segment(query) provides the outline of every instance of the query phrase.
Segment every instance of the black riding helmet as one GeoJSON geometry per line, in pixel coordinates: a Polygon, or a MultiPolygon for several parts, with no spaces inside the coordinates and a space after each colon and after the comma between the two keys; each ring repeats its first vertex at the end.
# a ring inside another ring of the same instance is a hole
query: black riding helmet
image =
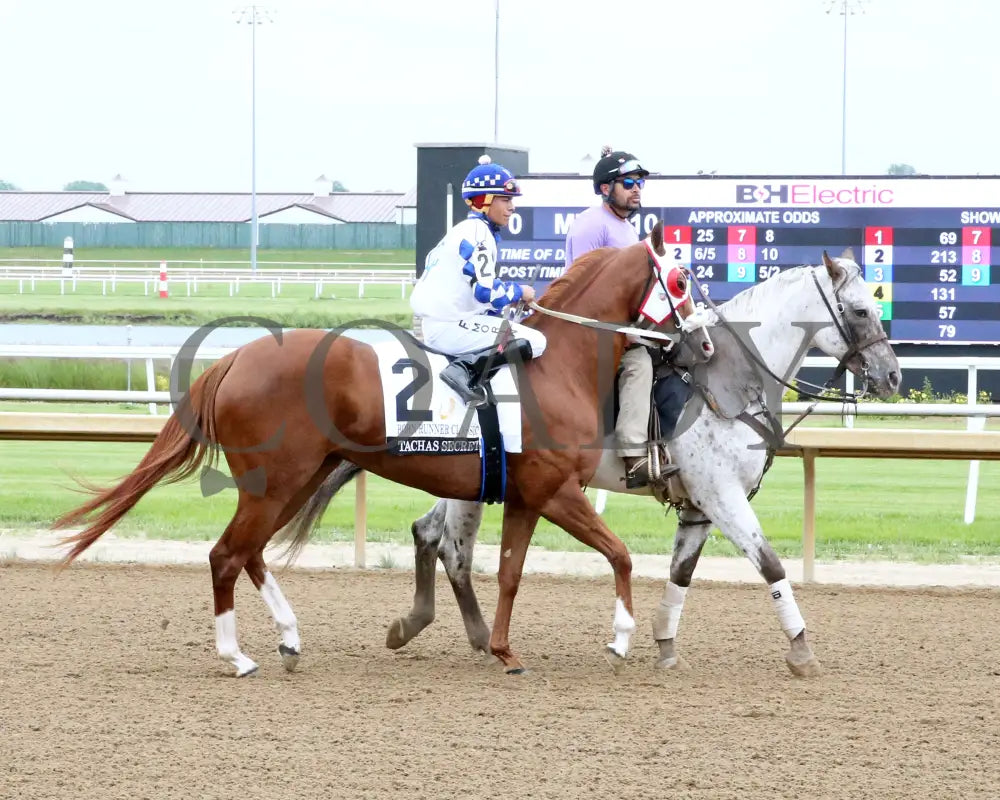
{"type": "Polygon", "coordinates": [[[602,149],[602,157],[595,166],[593,173],[593,185],[595,194],[601,195],[600,185],[610,183],[617,179],[629,175],[636,175],[640,177],[645,177],[649,175],[649,171],[642,167],[637,158],[633,154],[623,151],[612,151],[608,145],[602,149]]]}

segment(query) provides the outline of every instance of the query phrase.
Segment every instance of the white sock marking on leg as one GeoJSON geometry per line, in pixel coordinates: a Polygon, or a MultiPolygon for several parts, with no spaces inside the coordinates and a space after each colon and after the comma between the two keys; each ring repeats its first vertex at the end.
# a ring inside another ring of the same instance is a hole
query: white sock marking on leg
{"type": "Polygon", "coordinates": [[[270,572],[266,570],[263,584],[260,589],[261,596],[270,610],[284,645],[298,652],[301,646],[296,617],[273,576],[270,572]]]}
{"type": "Polygon", "coordinates": [[[217,651],[220,657],[235,667],[239,675],[246,674],[257,667],[256,663],[241,652],[238,645],[236,630],[236,622],[234,609],[215,616],[217,651]]]}
{"type": "Polygon", "coordinates": [[[615,634],[615,640],[607,646],[623,659],[628,654],[631,635],[636,631],[636,624],[633,618],[626,609],[621,598],[616,598],[615,612],[613,620],[613,630],[615,634]]]}

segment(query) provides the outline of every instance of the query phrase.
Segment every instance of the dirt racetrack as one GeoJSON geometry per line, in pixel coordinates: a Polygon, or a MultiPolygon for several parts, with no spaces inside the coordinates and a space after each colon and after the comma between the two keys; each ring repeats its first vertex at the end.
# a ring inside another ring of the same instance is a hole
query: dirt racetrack
{"type": "MultiPolygon", "coordinates": [[[[632,662],[616,676],[600,654],[609,636],[613,602],[612,580],[527,575],[515,609],[511,642],[533,670],[525,677],[510,677],[470,652],[447,582],[439,578],[438,620],[405,649],[394,653],[383,647],[386,623],[409,606],[413,579],[409,572],[285,571],[276,575],[298,616],[305,650],[297,673],[285,674],[275,650],[278,640],[266,610],[245,576],[238,583],[237,612],[242,648],[262,665],[258,677],[234,680],[215,655],[209,571],[205,568],[78,565],[57,576],[49,566],[13,562],[0,565],[4,615],[0,635],[5,664],[0,676],[0,797],[7,798],[440,798],[889,798],[995,798],[1000,795],[1000,592],[993,590],[924,590],[797,587],[797,595],[825,674],[808,682],[792,678],[783,663],[784,642],[763,587],[696,582],[689,595],[678,643],[693,669],[686,673],[654,673],[649,623],[663,585],[638,580],[635,599],[639,626],[632,662]]],[[[496,578],[477,575],[477,587],[491,619],[496,578]]]]}

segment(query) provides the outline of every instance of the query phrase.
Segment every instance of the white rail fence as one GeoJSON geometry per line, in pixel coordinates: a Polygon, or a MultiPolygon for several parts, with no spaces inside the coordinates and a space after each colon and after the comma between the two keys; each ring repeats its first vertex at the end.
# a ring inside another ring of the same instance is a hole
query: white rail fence
{"type": "MultiPolygon", "coordinates": [[[[0,345],[0,358],[79,359],[117,360],[125,362],[144,361],[146,365],[147,391],[116,391],[112,400],[108,393],[96,390],[24,389],[0,388],[0,400],[61,400],[107,402],[169,403],[169,393],[155,391],[155,363],[163,362],[168,373],[180,349],[176,346],[101,345],[0,345]]],[[[963,416],[971,418],[997,416],[998,403],[978,404],[978,373],[983,370],[1000,371],[1000,357],[903,357],[898,360],[904,373],[910,369],[943,370],[963,370],[967,372],[967,404],[931,404],[863,402],[855,406],[831,402],[819,404],[812,414],[843,416],[846,427],[853,427],[853,415],[904,416],[963,416]]],[[[231,347],[201,347],[196,359],[211,361],[217,360],[235,349],[231,347]]],[[[806,357],[802,367],[833,369],[836,365],[834,358],[822,357],[806,357]]],[[[799,414],[811,404],[802,402],[783,403],[782,414],[799,414]]],[[[854,375],[847,373],[845,386],[849,392],[855,389],[854,375]]],[[[154,406],[149,413],[157,413],[154,406]]]]}
{"type": "MultiPolygon", "coordinates": [[[[102,346],[0,345],[0,358],[79,358],[145,362],[146,390],[89,390],[0,387],[0,401],[46,401],[147,403],[150,414],[157,414],[158,404],[170,405],[171,393],[156,389],[156,362],[163,362],[164,372],[168,374],[180,348],[172,346],[102,346]]],[[[978,402],[978,373],[982,370],[1000,370],[1000,357],[912,357],[899,359],[904,373],[908,369],[963,370],[967,371],[967,404],[867,403],[845,405],[834,402],[818,404],[812,414],[842,416],[846,428],[854,428],[854,415],[891,416],[939,416],[966,417],[968,431],[984,431],[987,418],[1000,417],[1000,403],[983,404],[978,402]]],[[[971,459],[967,486],[964,521],[970,525],[975,518],[980,470],[980,461],[971,459]]],[[[197,359],[211,361],[219,359],[235,348],[205,347],[198,350],[197,359]]],[[[827,357],[808,357],[803,367],[835,368],[836,360],[827,357]]],[[[811,404],[795,402],[782,404],[782,414],[800,414],[811,404]]],[[[600,514],[606,506],[607,494],[604,490],[597,492],[595,506],[600,514]]],[[[847,374],[847,389],[853,391],[853,375],[847,374]]]]}
{"type": "MultiPolygon", "coordinates": [[[[314,296],[319,298],[326,287],[344,285],[357,286],[358,297],[364,297],[366,286],[386,285],[399,287],[402,300],[415,279],[415,268],[392,269],[387,267],[402,266],[397,262],[374,262],[361,269],[363,262],[353,262],[348,266],[299,262],[272,262],[255,273],[246,267],[228,266],[244,262],[223,262],[169,261],[167,265],[168,284],[174,292],[178,285],[183,285],[187,297],[197,294],[200,286],[223,285],[228,287],[229,296],[236,296],[242,287],[249,285],[269,285],[272,298],[280,295],[284,285],[309,285],[314,287],[314,296]]],[[[116,292],[120,284],[142,284],[144,295],[156,294],[160,284],[160,262],[137,261],[131,262],[77,261],[72,269],[67,270],[53,261],[21,259],[16,261],[0,259],[0,283],[17,284],[17,293],[47,291],[56,284],[60,295],[76,292],[80,283],[101,284],[101,295],[116,292]]]]}

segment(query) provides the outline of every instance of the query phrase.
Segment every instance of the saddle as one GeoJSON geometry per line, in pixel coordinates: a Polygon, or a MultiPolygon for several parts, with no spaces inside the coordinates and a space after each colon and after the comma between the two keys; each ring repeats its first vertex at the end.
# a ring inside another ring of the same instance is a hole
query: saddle
{"type": "Polygon", "coordinates": [[[476,453],[480,455],[480,502],[502,502],[505,493],[508,451],[521,452],[521,419],[519,403],[511,401],[508,379],[499,383],[498,394],[507,402],[501,407],[489,383],[504,365],[519,357],[530,357],[530,345],[525,341],[526,354],[516,338],[499,352],[493,347],[454,356],[429,346],[407,332],[399,331],[394,341],[380,342],[374,345],[382,375],[388,451],[395,455],[451,455],[476,453]],[[475,412],[479,430],[470,427],[467,408],[475,412]],[[440,395],[440,383],[458,395],[460,403],[448,394],[440,395]],[[433,373],[439,371],[439,389],[435,390],[433,373]],[[476,431],[468,437],[469,429],[476,431]]]}

